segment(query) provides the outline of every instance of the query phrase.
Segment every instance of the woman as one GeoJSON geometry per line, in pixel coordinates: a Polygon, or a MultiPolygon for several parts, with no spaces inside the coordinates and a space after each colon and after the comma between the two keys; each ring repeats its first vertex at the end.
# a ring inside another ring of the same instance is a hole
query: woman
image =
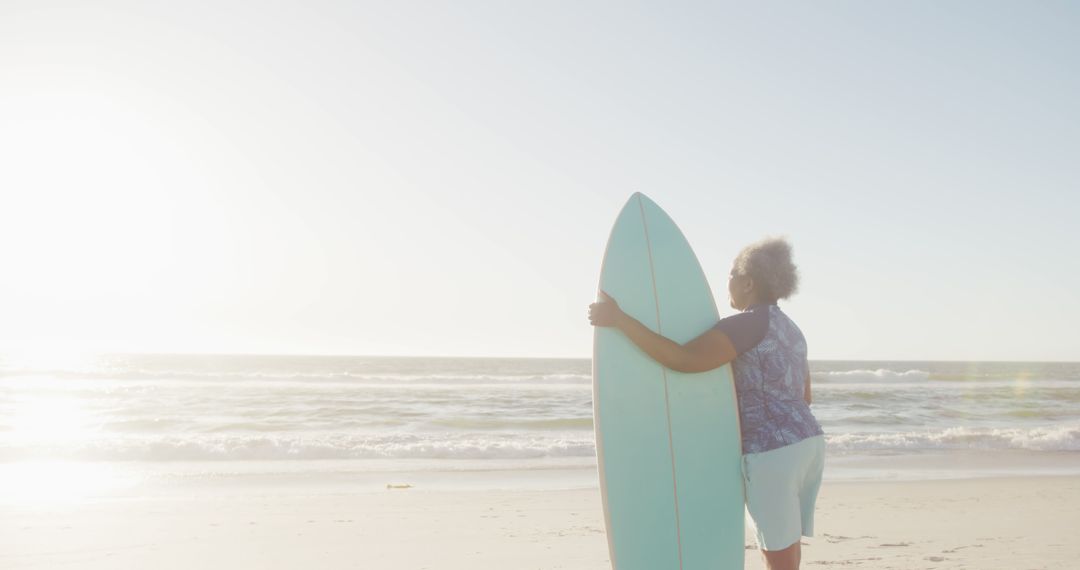
{"type": "Polygon", "coordinates": [[[589,317],[593,326],[616,327],[658,363],[678,372],[704,372],[732,362],[740,418],[747,509],[754,522],[758,544],[770,570],[797,570],[801,559],[800,536],[813,536],[813,513],[824,464],[824,442],[822,429],[810,411],[811,391],[806,342],[799,328],[779,308],[776,301],[790,297],[796,291],[798,279],[789,244],[781,239],[767,239],[744,248],[735,259],[728,284],[731,307],[742,312],[724,319],[684,346],[659,335],[622,311],[615,300],[602,291],[604,302],[590,305],[589,317]]]}

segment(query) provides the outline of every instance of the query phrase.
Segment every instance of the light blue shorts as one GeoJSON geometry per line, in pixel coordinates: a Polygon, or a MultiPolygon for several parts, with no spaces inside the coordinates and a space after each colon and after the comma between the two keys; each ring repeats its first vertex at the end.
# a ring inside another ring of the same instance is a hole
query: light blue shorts
{"type": "Polygon", "coordinates": [[[814,509],[822,478],[825,446],[824,437],[819,435],[779,448],[759,453],[744,454],[743,459],[743,472],[746,494],[746,507],[756,529],[756,537],[760,549],[772,551],[782,550],[798,542],[801,536],[813,536],[814,509]]]}

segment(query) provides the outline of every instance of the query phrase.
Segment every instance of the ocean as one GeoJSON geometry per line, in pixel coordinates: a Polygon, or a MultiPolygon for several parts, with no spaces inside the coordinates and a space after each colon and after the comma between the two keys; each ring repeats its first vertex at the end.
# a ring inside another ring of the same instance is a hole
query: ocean
{"type": "MultiPolygon", "coordinates": [[[[356,474],[530,470],[541,478],[545,469],[578,470],[581,481],[596,480],[589,359],[417,358],[332,356],[164,355],[109,355],[68,359],[0,359],[0,471],[44,462],[137,467],[158,477],[197,473],[202,479],[238,473],[328,472],[356,474]]],[[[815,361],[811,363],[815,414],[826,432],[828,456],[827,478],[929,478],[1021,474],[1080,473],[1080,363],[920,362],[863,362],[815,361]]]]}

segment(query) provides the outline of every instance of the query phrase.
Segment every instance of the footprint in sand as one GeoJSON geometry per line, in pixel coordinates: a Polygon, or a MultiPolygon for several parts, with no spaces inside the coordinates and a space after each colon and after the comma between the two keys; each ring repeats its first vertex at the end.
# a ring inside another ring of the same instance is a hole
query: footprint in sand
{"type": "Polygon", "coordinates": [[[984,546],[981,544],[970,545],[960,546],[950,549],[943,550],[942,553],[954,553],[960,550],[968,548],[980,548],[984,546]]]}
{"type": "Polygon", "coordinates": [[[851,537],[840,535],[832,535],[827,533],[823,533],[823,537],[827,542],[832,543],[838,543],[842,541],[850,540],[871,539],[878,538],[874,536],[870,536],[866,535],[857,537],[851,537]]]}
{"type": "Polygon", "coordinates": [[[864,558],[830,561],[813,561],[806,563],[809,565],[825,565],[829,567],[837,566],[860,565],[864,562],[873,561],[880,561],[881,557],[867,557],[869,558],[864,558]]]}

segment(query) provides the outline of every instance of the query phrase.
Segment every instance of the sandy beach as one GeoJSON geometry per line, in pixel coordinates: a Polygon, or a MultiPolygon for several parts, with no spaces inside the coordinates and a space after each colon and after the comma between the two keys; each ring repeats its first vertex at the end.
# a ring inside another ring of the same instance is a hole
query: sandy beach
{"type": "MultiPolygon", "coordinates": [[[[117,495],[50,504],[6,504],[0,522],[0,567],[11,569],[50,568],[110,569],[129,568],[188,569],[285,568],[456,569],[526,569],[604,570],[610,568],[598,489],[500,489],[419,483],[406,488],[332,486],[327,493],[312,485],[264,487],[236,494],[211,485],[174,489],[169,493],[117,495]]],[[[804,541],[804,568],[927,569],[1044,569],[1070,567],[1080,556],[1080,547],[1072,535],[1080,525],[1080,477],[1028,477],[899,482],[825,482],[818,507],[818,536],[804,541]]],[[[763,568],[748,534],[747,569],[763,568]]],[[[387,484],[409,485],[408,474],[399,474],[387,484]]]]}

